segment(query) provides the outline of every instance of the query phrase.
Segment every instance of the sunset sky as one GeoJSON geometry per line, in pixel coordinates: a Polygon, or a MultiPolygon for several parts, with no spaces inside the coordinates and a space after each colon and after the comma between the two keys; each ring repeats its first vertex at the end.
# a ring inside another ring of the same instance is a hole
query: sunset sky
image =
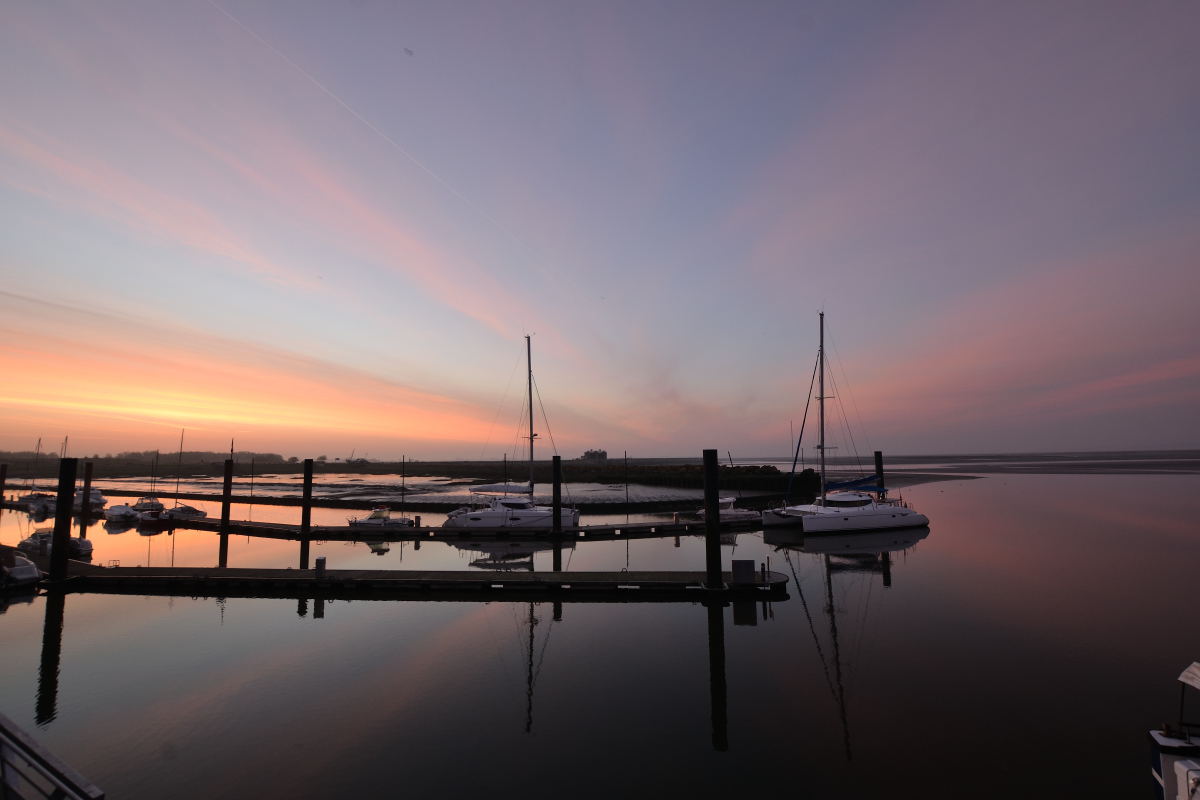
{"type": "Polygon", "coordinates": [[[817,311],[826,310],[831,362],[849,416],[868,447],[898,454],[1200,447],[1200,4],[1194,2],[796,3],[432,3],[190,0],[168,3],[15,1],[0,4],[0,450],[71,441],[71,455],[176,447],[182,426],[190,449],[243,449],[305,455],[492,459],[513,448],[527,332],[533,334],[534,371],[559,452],[570,458],[593,446],[638,456],[696,455],[706,446],[744,457],[782,455],[802,417],[817,344],[817,311]]]}

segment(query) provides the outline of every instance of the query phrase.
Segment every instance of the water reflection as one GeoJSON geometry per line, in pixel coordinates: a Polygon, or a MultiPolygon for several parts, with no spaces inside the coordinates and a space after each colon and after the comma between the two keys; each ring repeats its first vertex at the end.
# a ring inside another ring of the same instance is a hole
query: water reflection
{"type": "MultiPolygon", "coordinates": [[[[853,760],[842,655],[837,616],[839,609],[835,602],[834,577],[841,574],[881,575],[884,589],[892,588],[891,553],[906,552],[931,534],[928,527],[911,529],[836,535],[804,536],[802,532],[768,528],[763,535],[764,542],[774,546],[777,552],[782,554],[790,569],[828,689],[837,709],[842,731],[843,747],[847,762],[853,760]],[[818,635],[793,555],[800,553],[814,555],[819,559],[825,596],[822,610],[828,619],[830,658],[826,658],[826,652],[818,635]]],[[[865,628],[870,595],[858,621],[860,630],[865,628]]]]}

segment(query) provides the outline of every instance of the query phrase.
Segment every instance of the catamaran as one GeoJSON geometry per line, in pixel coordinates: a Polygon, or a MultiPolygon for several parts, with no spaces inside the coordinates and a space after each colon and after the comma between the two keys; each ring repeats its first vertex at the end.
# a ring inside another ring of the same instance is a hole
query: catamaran
{"type": "MultiPolygon", "coordinates": [[[[493,484],[473,487],[469,490],[473,493],[494,495],[489,503],[483,506],[464,506],[449,513],[443,527],[499,528],[504,527],[539,528],[552,528],[554,519],[553,508],[535,505],[533,501],[534,481],[534,446],[537,435],[534,431],[533,401],[534,397],[531,361],[531,337],[527,334],[527,385],[529,416],[529,437],[530,446],[529,465],[530,475],[528,484],[493,484]],[[528,499],[518,495],[529,495],[528,499]]],[[[579,510],[564,507],[560,509],[559,517],[562,527],[573,527],[579,525],[579,510]]]]}
{"type": "MultiPolygon", "coordinates": [[[[761,513],[764,527],[789,525],[799,526],[804,533],[825,534],[908,528],[928,525],[929,520],[903,502],[887,498],[882,481],[882,461],[877,459],[877,475],[841,482],[827,482],[826,477],[824,312],[820,312],[820,341],[817,370],[819,377],[819,444],[821,495],[814,503],[770,508],[761,513]]],[[[797,455],[800,445],[797,439],[797,455]]]]}

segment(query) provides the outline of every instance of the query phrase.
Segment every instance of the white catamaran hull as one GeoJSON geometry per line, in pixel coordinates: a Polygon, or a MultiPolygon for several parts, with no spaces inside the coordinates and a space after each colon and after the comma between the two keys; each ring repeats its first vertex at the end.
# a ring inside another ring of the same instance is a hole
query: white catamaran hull
{"type": "Polygon", "coordinates": [[[804,533],[824,534],[910,528],[926,526],[930,523],[927,517],[910,509],[884,505],[861,508],[822,508],[818,506],[798,506],[764,511],[762,517],[764,527],[783,526],[800,527],[804,533]]]}

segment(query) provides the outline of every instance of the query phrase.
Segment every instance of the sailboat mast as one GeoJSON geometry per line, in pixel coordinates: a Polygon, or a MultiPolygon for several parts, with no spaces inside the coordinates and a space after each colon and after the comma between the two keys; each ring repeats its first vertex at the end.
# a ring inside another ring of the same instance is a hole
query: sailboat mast
{"type": "Polygon", "coordinates": [[[822,507],[826,504],[826,472],[825,449],[825,417],[824,362],[824,313],[823,310],[820,314],[819,376],[819,406],[820,428],[820,470],[822,507]]]}
{"type": "Polygon", "coordinates": [[[529,402],[529,428],[530,450],[530,495],[531,501],[533,496],[534,482],[534,442],[535,434],[533,428],[534,413],[533,412],[533,395],[532,378],[531,355],[531,336],[526,334],[527,350],[527,387],[529,402]]]}
{"type": "Polygon", "coordinates": [[[177,467],[177,483],[175,497],[175,507],[178,507],[179,503],[179,498],[180,484],[183,448],[184,437],[185,429],[181,429],[181,435],[179,455],[177,467]]]}

